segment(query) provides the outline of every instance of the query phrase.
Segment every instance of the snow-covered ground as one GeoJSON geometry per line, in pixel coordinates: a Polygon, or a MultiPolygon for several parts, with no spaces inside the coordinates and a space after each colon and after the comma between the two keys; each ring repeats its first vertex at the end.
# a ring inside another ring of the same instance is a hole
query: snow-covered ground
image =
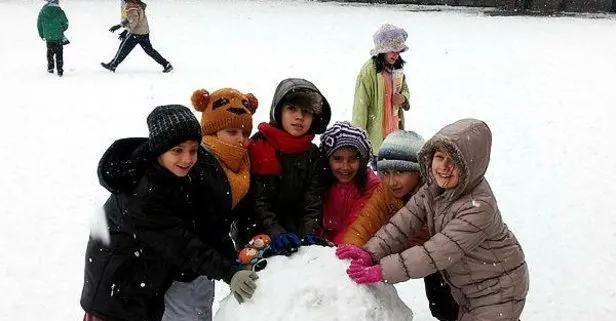
{"type": "MultiPolygon", "coordinates": [[[[80,320],[82,313],[79,303],[82,282],[83,254],[91,220],[108,194],[97,183],[96,164],[104,149],[116,138],[147,135],[145,117],[155,105],[171,103],[190,104],[190,94],[197,88],[215,89],[228,86],[254,93],[262,102],[254,121],[265,121],[276,84],[285,77],[303,77],[314,82],[331,102],[334,120],[350,120],[355,76],[371,49],[373,32],[386,21],[408,29],[410,50],[403,54],[413,99],[411,111],[406,114],[408,127],[428,137],[446,124],[466,116],[486,120],[494,134],[492,161],[487,175],[497,197],[503,217],[524,245],[531,273],[531,288],[523,318],[530,321],[575,320],[613,320],[616,312],[616,231],[616,217],[613,202],[616,189],[613,179],[616,168],[614,145],[616,50],[616,19],[597,19],[528,17],[486,17],[473,10],[446,10],[439,12],[414,12],[401,7],[345,5],[302,1],[187,1],[151,0],[148,9],[153,45],[176,66],[174,73],[166,74],[137,47],[113,75],[98,65],[113,58],[119,41],[106,30],[120,18],[118,0],[61,0],[70,21],[68,36],[72,43],[65,48],[65,78],[46,74],[45,46],[36,33],[36,19],[42,0],[7,0],[0,2],[0,166],[3,170],[0,180],[0,320],[80,320]]],[[[420,279],[396,286],[402,299],[413,310],[417,321],[431,320],[420,279]]],[[[218,295],[220,300],[227,289],[219,286],[218,295]]]]}

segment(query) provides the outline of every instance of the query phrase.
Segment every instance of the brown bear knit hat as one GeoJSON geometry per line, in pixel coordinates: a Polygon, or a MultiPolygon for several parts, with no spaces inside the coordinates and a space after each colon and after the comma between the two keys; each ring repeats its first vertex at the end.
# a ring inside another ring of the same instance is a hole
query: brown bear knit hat
{"type": "Polygon", "coordinates": [[[192,95],[191,100],[193,105],[196,110],[202,112],[201,125],[203,135],[211,135],[221,130],[228,128],[238,128],[243,130],[244,134],[250,135],[252,128],[252,116],[255,112],[258,106],[258,101],[254,95],[250,93],[244,94],[235,89],[229,88],[223,88],[210,93],[204,89],[196,90],[192,95]]]}

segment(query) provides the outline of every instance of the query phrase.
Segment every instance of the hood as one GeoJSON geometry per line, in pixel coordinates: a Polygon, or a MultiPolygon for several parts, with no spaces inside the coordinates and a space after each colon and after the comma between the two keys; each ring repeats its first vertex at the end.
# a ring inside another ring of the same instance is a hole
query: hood
{"type": "Polygon", "coordinates": [[[322,100],[321,110],[319,114],[313,114],[313,123],[309,134],[321,134],[326,130],[331,118],[331,111],[329,103],[326,99],[314,84],[304,79],[296,78],[290,78],[282,81],[276,88],[270,111],[270,124],[278,128],[282,128],[281,119],[281,102],[286,95],[295,91],[310,91],[315,92],[321,96],[322,100]]]}
{"type": "Polygon", "coordinates": [[[110,192],[115,193],[128,190],[134,187],[144,168],[144,164],[149,162],[146,156],[148,138],[124,138],[116,141],[106,150],[98,164],[98,175],[100,184],[110,192]]]}
{"type": "Polygon", "coordinates": [[[483,179],[488,167],[490,157],[492,137],[491,132],[487,124],[482,121],[474,119],[462,119],[443,128],[428,141],[424,145],[419,153],[420,167],[422,176],[426,178],[428,184],[434,183],[434,177],[432,176],[431,169],[432,158],[438,145],[443,144],[451,155],[456,165],[460,170],[460,183],[454,188],[445,192],[444,196],[451,200],[454,200],[467,193],[478,185],[483,179]]]}

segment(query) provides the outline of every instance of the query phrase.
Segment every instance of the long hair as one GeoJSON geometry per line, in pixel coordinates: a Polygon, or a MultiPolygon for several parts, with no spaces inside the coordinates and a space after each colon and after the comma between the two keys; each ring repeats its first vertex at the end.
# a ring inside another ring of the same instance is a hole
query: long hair
{"type": "MultiPolygon", "coordinates": [[[[376,72],[379,73],[385,68],[385,53],[381,53],[376,56],[372,57],[372,59],[376,67],[376,72]]],[[[400,55],[396,61],[395,61],[393,65],[393,69],[400,69],[404,67],[405,62],[400,55]]]]}

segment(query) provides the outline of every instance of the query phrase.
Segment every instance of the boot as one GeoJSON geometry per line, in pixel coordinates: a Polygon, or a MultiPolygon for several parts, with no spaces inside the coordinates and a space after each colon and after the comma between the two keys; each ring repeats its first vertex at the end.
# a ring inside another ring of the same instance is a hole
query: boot
{"type": "Polygon", "coordinates": [[[58,69],[57,74],[60,78],[61,77],[63,76],[63,69],[58,69]]]}
{"type": "Polygon", "coordinates": [[[169,63],[168,63],[164,66],[163,73],[168,73],[172,71],[173,70],[173,66],[169,63]]]}
{"type": "Polygon", "coordinates": [[[101,66],[106,69],[112,72],[115,72],[116,67],[112,65],[110,64],[112,63],[105,63],[101,62],[101,66]]]}

